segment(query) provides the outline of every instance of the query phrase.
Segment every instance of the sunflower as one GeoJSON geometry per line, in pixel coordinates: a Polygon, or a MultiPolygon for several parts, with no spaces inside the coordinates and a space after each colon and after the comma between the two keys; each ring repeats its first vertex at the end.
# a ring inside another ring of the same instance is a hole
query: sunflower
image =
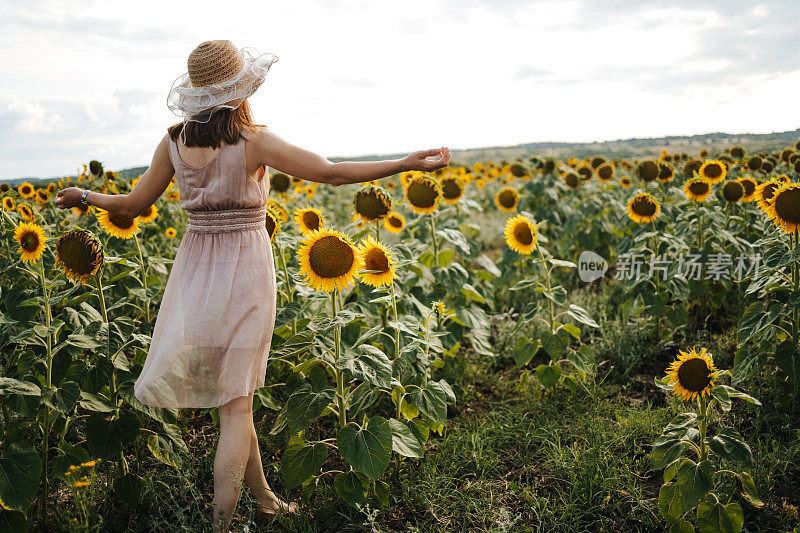
{"type": "Polygon", "coordinates": [[[746,165],[748,169],[756,171],[761,169],[763,165],[763,161],[761,157],[757,156],[753,156],[747,160],[746,165]]]}
{"type": "Polygon", "coordinates": [[[130,188],[133,189],[134,189],[139,180],[141,179],[142,175],[143,174],[140,174],[130,182],[130,188]]]}
{"type": "Polygon", "coordinates": [[[744,186],[737,180],[727,180],[723,186],[722,191],[723,196],[728,203],[734,203],[740,200],[744,195],[744,186]]]}
{"type": "Polygon", "coordinates": [[[667,369],[668,384],[673,384],[673,394],[685,401],[690,401],[699,395],[704,396],[710,395],[717,373],[711,354],[704,348],[698,353],[694,347],[690,352],[679,351],[678,357],[667,369]]]}
{"type": "Polygon", "coordinates": [[[139,229],[139,221],[138,217],[128,217],[115,212],[108,211],[95,206],[97,219],[99,224],[104,230],[108,234],[121,239],[130,239],[139,229]]]}
{"type": "Polygon", "coordinates": [[[579,175],[581,181],[585,182],[591,179],[595,170],[587,163],[583,162],[577,170],[577,174],[579,175]]]}
{"type": "Polygon", "coordinates": [[[267,204],[267,208],[272,209],[278,216],[281,222],[286,222],[289,220],[289,216],[288,212],[281,203],[275,201],[270,199],[267,204]]]}
{"type": "Polygon", "coordinates": [[[483,189],[484,188],[486,184],[486,180],[483,178],[478,178],[475,180],[475,184],[476,188],[481,189],[483,189]]]}
{"type": "Polygon", "coordinates": [[[17,207],[18,212],[22,218],[29,222],[35,222],[36,219],[35,212],[32,206],[25,203],[20,203],[17,207]]]}
{"type": "Polygon", "coordinates": [[[147,223],[153,221],[158,215],[158,211],[155,205],[151,205],[143,211],[143,212],[139,214],[138,218],[140,223],[147,223]]]}
{"type": "Polygon", "coordinates": [[[516,190],[511,187],[505,187],[497,192],[495,198],[495,202],[499,209],[506,212],[511,212],[515,211],[518,203],[518,195],[516,190]]]}
{"type": "Polygon", "coordinates": [[[791,179],[785,174],[782,174],[774,178],[774,179],[779,185],[791,183],[791,179]]]}
{"type": "Polygon", "coordinates": [[[321,228],[306,235],[301,241],[301,245],[298,250],[300,271],[304,274],[309,285],[316,290],[331,291],[335,288],[342,290],[351,282],[363,265],[363,259],[359,251],[347,236],[335,230],[321,228]]]}
{"type": "Polygon", "coordinates": [[[774,197],[765,210],[768,216],[772,219],[774,224],[778,226],[786,233],[794,233],[800,226],[800,184],[791,183],[783,185],[774,192],[774,197]]]}
{"type": "Polygon", "coordinates": [[[18,194],[24,198],[32,198],[35,194],[35,189],[33,185],[28,182],[24,182],[18,186],[18,194]]]}
{"type": "Polygon", "coordinates": [[[688,180],[684,185],[683,190],[687,197],[695,201],[704,201],[711,193],[711,185],[709,181],[701,177],[696,177],[688,180]]]}
{"type": "Polygon", "coordinates": [[[56,264],[61,265],[69,279],[83,284],[91,277],[95,275],[103,263],[104,257],[102,246],[98,238],[91,231],[81,228],[76,228],[62,235],[56,243],[56,264]]]}
{"type": "Polygon", "coordinates": [[[604,162],[596,169],[598,180],[602,182],[609,182],[613,178],[614,174],[614,167],[612,164],[604,162]]]}
{"type": "Polygon", "coordinates": [[[629,217],[634,221],[638,223],[648,223],[654,220],[660,214],[660,205],[654,197],[648,193],[641,192],[630,198],[627,205],[627,212],[629,217]]]}
{"type": "Polygon", "coordinates": [[[504,234],[507,245],[513,250],[520,254],[529,255],[537,244],[537,225],[523,215],[518,215],[508,220],[505,227],[504,234]]]}
{"type": "Polygon", "coordinates": [[[391,285],[396,276],[395,267],[395,263],[393,255],[383,244],[377,241],[370,235],[359,244],[359,252],[363,260],[363,270],[376,272],[366,272],[362,274],[361,281],[366,284],[375,287],[391,285]]]}
{"type": "Polygon", "coordinates": [[[651,182],[659,177],[659,164],[654,160],[646,160],[641,162],[637,165],[636,174],[643,182],[651,182]]]}
{"type": "Polygon", "coordinates": [[[306,195],[307,198],[311,199],[315,195],[316,189],[314,186],[309,184],[309,185],[304,186],[304,191],[306,195]]]}
{"type": "Polygon", "coordinates": [[[716,160],[709,160],[704,162],[698,170],[698,174],[702,177],[706,179],[712,184],[720,182],[725,178],[727,171],[725,164],[723,162],[716,160]]]}
{"type": "Polygon", "coordinates": [[[28,263],[36,263],[42,256],[45,249],[45,242],[48,237],[44,235],[42,227],[34,223],[20,222],[15,231],[15,238],[20,246],[19,252],[22,261],[28,263]]]}
{"type": "Polygon", "coordinates": [[[518,163],[515,163],[510,166],[509,170],[512,175],[517,178],[521,178],[527,176],[527,172],[524,166],[518,163]]]}
{"type": "Polygon", "coordinates": [[[278,193],[285,194],[291,186],[291,180],[287,174],[281,172],[277,172],[269,177],[269,185],[270,189],[278,193]]]}
{"type": "Polygon", "coordinates": [[[171,186],[169,186],[167,190],[166,197],[167,201],[179,201],[180,199],[180,195],[179,190],[171,186]]]}
{"type": "Polygon", "coordinates": [[[13,198],[9,196],[3,198],[3,209],[7,211],[11,211],[15,210],[15,206],[13,198]]]}
{"type": "Polygon", "coordinates": [[[268,232],[271,241],[273,237],[280,229],[281,223],[280,217],[272,208],[266,207],[266,215],[265,226],[268,232]]]}
{"type": "Polygon", "coordinates": [[[762,210],[766,212],[774,197],[775,192],[781,186],[775,179],[764,182],[758,185],[754,194],[758,207],[762,210]]]}
{"type": "Polygon", "coordinates": [[[743,147],[736,145],[738,146],[731,147],[729,151],[730,155],[735,158],[738,159],[743,159],[745,154],[745,151],[743,147]]]}
{"type": "Polygon", "coordinates": [[[46,188],[48,192],[48,193],[52,194],[52,193],[56,192],[57,187],[55,182],[49,182],[46,188]]]}
{"type": "Polygon", "coordinates": [[[324,219],[320,210],[316,208],[308,207],[295,210],[294,215],[294,219],[303,236],[311,232],[320,229],[324,227],[324,219]]]}
{"type": "Polygon", "coordinates": [[[625,176],[620,179],[620,183],[622,187],[627,188],[631,186],[632,185],[632,181],[630,177],[626,176],[625,176]]]}
{"type": "Polygon", "coordinates": [[[366,223],[382,220],[391,210],[392,206],[391,199],[382,188],[374,185],[367,185],[355,193],[353,202],[355,213],[360,219],[366,223]]]}
{"type": "Polygon", "coordinates": [[[743,176],[737,181],[743,186],[744,192],[743,197],[739,200],[742,202],[748,202],[753,200],[755,191],[757,184],[756,180],[748,176],[743,176]]]}
{"type": "Polygon", "coordinates": [[[36,202],[41,205],[45,205],[49,201],[50,193],[44,188],[36,188],[35,198],[36,202]]]}
{"type": "Polygon", "coordinates": [[[683,171],[684,175],[688,178],[692,178],[695,172],[699,172],[699,170],[702,165],[702,161],[698,159],[690,159],[685,163],[683,167],[683,171]]]}
{"type": "Polygon", "coordinates": [[[411,206],[413,211],[418,214],[431,214],[436,208],[441,197],[441,188],[437,182],[429,178],[422,176],[415,176],[408,181],[404,189],[404,195],[405,199],[411,206]]]}
{"type": "Polygon", "coordinates": [[[177,230],[173,227],[167,227],[164,233],[166,237],[170,238],[174,238],[177,234],[177,230]]]}
{"type": "Polygon", "coordinates": [[[591,167],[595,170],[599,169],[602,165],[606,164],[606,159],[602,156],[593,156],[595,157],[591,158],[590,163],[591,167]]]}
{"type": "Polygon", "coordinates": [[[658,178],[661,182],[665,183],[673,180],[674,176],[674,170],[672,166],[666,163],[659,163],[659,173],[658,178]]]}
{"type": "Polygon", "coordinates": [[[575,190],[579,188],[581,181],[578,175],[574,172],[569,172],[564,175],[564,182],[570,189],[575,190]]]}
{"type": "MultiPolygon", "coordinates": [[[[441,186],[442,184],[442,194],[444,203],[453,205],[458,203],[458,202],[464,193],[464,182],[459,176],[449,176],[442,179],[441,186]]],[[[516,166],[512,165],[512,169],[516,166]]],[[[521,167],[521,165],[515,165],[517,166],[521,167]]]]}
{"type": "Polygon", "coordinates": [[[390,212],[384,219],[384,227],[389,231],[396,234],[400,232],[405,226],[405,220],[403,216],[399,213],[395,212],[390,212]]]}

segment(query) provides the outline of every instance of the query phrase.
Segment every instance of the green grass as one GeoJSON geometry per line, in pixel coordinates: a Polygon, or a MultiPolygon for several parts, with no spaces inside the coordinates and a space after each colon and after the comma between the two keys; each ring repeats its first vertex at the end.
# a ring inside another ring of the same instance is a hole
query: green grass
{"type": "MultiPolygon", "coordinates": [[[[382,509],[373,497],[363,511],[349,507],[335,496],[330,476],[323,476],[300,517],[278,517],[270,529],[258,528],[251,522],[256,505],[245,489],[238,508],[235,532],[247,524],[250,531],[268,530],[305,532],[328,531],[575,531],[659,531],[664,526],[655,504],[662,481],[660,472],[649,471],[648,455],[652,443],[682,406],[653,385],[653,375],[604,370],[587,392],[572,394],[563,387],[550,394],[537,387],[519,391],[519,372],[507,357],[499,359],[467,357],[466,372],[459,381],[459,404],[450,408],[450,420],[442,436],[431,436],[424,459],[403,461],[399,468],[392,464],[383,479],[391,485],[390,504],[382,509]]],[[[722,421],[737,428],[750,444],[756,460],[751,470],[765,507],[758,510],[744,503],[746,531],[789,531],[798,524],[797,516],[800,499],[800,420],[797,403],[782,397],[772,375],[755,379],[746,389],[765,404],[760,409],[738,401],[722,421]]],[[[181,421],[194,462],[180,471],[156,463],[147,449],[130,450],[131,467],[147,480],[139,504],[132,509],[116,505],[99,505],[96,512],[104,517],[104,531],[209,531],[213,490],[213,459],[219,431],[207,416],[181,421]]],[[[270,466],[278,463],[283,442],[268,436],[275,413],[260,411],[256,416],[264,462],[271,486],[286,497],[299,498],[299,490],[285,495],[280,478],[270,466]]],[[[600,354],[612,344],[636,349],[644,344],[637,329],[617,326],[609,339],[595,338],[592,347],[600,354]]],[[[732,343],[730,331],[701,339],[727,363],[732,343]]],[[[723,485],[722,496],[736,495],[735,485],[723,485]]],[[[653,348],[645,357],[656,358],[660,352],[653,348]]]]}

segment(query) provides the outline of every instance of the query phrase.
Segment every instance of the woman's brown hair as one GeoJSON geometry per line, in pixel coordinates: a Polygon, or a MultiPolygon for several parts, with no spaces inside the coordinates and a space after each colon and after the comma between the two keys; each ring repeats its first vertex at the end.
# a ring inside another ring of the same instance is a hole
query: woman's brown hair
{"type": "MultiPolygon", "coordinates": [[[[214,112],[207,123],[192,121],[186,123],[185,146],[209,147],[218,148],[223,140],[228,145],[237,144],[242,129],[250,133],[255,133],[259,131],[259,127],[267,127],[263,125],[254,123],[248,100],[246,98],[237,108],[233,109],[224,108],[214,112]]],[[[168,127],[168,132],[173,142],[177,140],[185,123],[181,122],[168,127]]]]}

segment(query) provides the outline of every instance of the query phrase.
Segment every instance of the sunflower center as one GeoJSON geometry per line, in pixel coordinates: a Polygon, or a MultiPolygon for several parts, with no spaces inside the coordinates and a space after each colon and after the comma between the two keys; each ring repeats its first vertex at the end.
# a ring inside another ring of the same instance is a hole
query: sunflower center
{"type": "Polygon", "coordinates": [[[503,190],[498,196],[498,202],[505,208],[512,208],[516,203],[516,194],[511,190],[503,190]]]}
{"type": "Polygon", "coordinates": [[[270,187],[279,192],[285,192],[290,186],[290,182],[289,178],[286,174],[282,173],[277,173],[270,177],[270,187]]]}
{"type": "Polygon", "coordinates": [[[700,358],[694,358],[683,362],[678,369],[678,381],[683,388],[691,392],[695,393],[703,391],[711,382],[711,374],[705,361],[700,358]]]}
{"type": "Polygon", "coordinates": [[[579,181],[579,179],[577,175],[573,173],[570,173],[565,176],[565,182],[569,187],[574,189],[578,187],[579,181]]]}
{"type": "Polygon", "coordinates": [[[516,241],[524,245],[528,245],[532,244],[533,240],[533,235],[530,227],[526,222],[522,222],[515,225],[513,229],[513,234],[516,241]]]}
{"type": "Polygon", "coordinates": [[[318,215],[312,211],[305,211],[302,215],[302,220],[305,226],[310,230],[315,230],[319,229],[320,220],[318,215]]]}
{"type": "Polygon", "coordinates": [[[604,164],[598,168],[597,173],[598,171],[598,178],[604,181],[610,180],[613,174],[613,168],[609,165],[604,164]]]}
{"type": "Polygon", "coordinates": [[[116,227],[122,229],[127,229],[133,226],[134,222],[134,219],[114,212],[108,212],[108,220],[116,227]]]}
{"type": "Polygon", "coordinates": [[[398,217],[392,216],[390,216],[388,221],[391,226],[399,228],[402,227],[402,222],[398,217]]]}
{"type": "Polygon", "coordinates": [[[265,226],[267,230],[270,237],[272,237],[274,234],[276,226],[275,222],[271,216],[267,216],[266,219],[265,226]]]}
{"type": "Polygon", "coordinates": [[[312,245],[309,251],[309,261],[311,270],[319,276],[326,279],[337,278],[344,275],[352,268],[355,258],[353,248],[336,236],[329,235],[321,238],[312,245]]]}
{"type": "Polygon", "coordinates": [[[655,180],[659,174],[659,168],[655,161],[648,160],[641,163],[638,168],[638,175],[642,180],[647,182],[655,180]]]}
{"type": "Polygon", "coordinates": [[[709,183],[702,181],[694,181],[689,184],[689,191],[694,195],[698,196],[703,195],[707,193],[709,189],[709,183]]]}
{"type": "Polygon", "coordinates": [[[705,176],[711,179],[719,178],[722,174],[722,166],[716,163],[712,163],[705,167],[704,172],[705,176]]]}
{"type": "Polygon", "coordinates": [[[427,208],[432,207],[435,203],[438,193],[432,185],[422,180],[415,180],[409,184],[407,195],[409,202],[413,205],[420,208],[427,208]]]}
{"type": "Polygon", "coordinates": [[[729,202],[735,202],[739,200],[744,194],[744,188],[742,184],[738,182],[733,181],[725,184],[723,188],[723,192],[725,199],[729,202]]]}
{"type": "Polygon", "coordinates": [[[83,276],[91,274],[97,263],[102,260],[99,251],[95,250],[92,242],[88,238],[85,243],[79,233],[67,233],[58,240],[57,245],[57,250],[59,259],[64,265],[66,269],[80,276],[83,276]]]}
{"type": "Polygon", "coordinates": [[[36,250],[39,244],[39,239],[38,235],[34,232],[25,232],[20,238],[20,244],[23,249],[27,252],[32,252],[36,250]]]}
{"type": "Polygon", "coordinates": [[[779,219],[786,222],[794,224],[800,224],[800,188],[793,188],[782,191],[776,195],[774,203],[775,212],[779,219]]]}
{"type": "Polygon", "coordinates": [[[762,192],[762,196],[765,201],[769,201],[773,198],[776,188],[777,190],[777,185],[773,183],[768,183],[764,188],[762,192]]]}
{"type": "Polygon", "coordinates": [[[385,253],[378,248],[370,248],[364,256],[365,270],[376,270],[382,273],[389,271],[389,262],[385,253]]]}
{"type": "Polygon", "coordinates": [[[631,208],[633,212],[640,216],[648,217],[654,215],[656,211],[656,205],[647,198],[645,197],[635,198],[632,204],[631,208]]]}
{"type": "Polygon", "coordinates": [[[442,181],[442,190],[444,198],[449,199],[455,199],[460,197],[462,193],[462,189],[456,181],[457,180],[450,179],[442,181]]]}
{"type": "Polygon", "coordinates": [[[748,179],[744,179],[740,181],[740,182],[744,189],[744,196],[748,196],[752,195],[755,189],[755,184],[752,180],[748,179]]]}
{"type": "Polygon", "coordinates": [[[369,219],[374,220],[382,218],[389,212],[390,208],[385,201],[375,190],[371,192],[365,192],[357,194],[355,202],[355,209],[358,214],[369,219]]]}

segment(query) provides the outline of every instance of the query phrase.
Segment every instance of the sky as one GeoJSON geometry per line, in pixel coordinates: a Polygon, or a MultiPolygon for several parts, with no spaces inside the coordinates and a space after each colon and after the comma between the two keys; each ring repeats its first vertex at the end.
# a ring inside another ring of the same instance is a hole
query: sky
{"type": "Polygon", "coordinates": [[[3,0],[0,9],[0,178],[69,176],[93,158],[113,170],[148,165],[168,126],[181,120],[166,107],[166,96],[174,80],[186,71],[186,57],[203,40],[230,39],[238,48],[251,47],[280,57],[250,101],[256,120],[289,142],[328,157],[405,152],[443,146],[454,149],[548,141],[582,142],[715,132],[756,133],[791,130],[800,126],[800,106],[796,106],[800,78],[800,4],[797,0],[555,0],[467,0],[341,1],[325,0],[192,2],[174,1],[3,0]]]}

